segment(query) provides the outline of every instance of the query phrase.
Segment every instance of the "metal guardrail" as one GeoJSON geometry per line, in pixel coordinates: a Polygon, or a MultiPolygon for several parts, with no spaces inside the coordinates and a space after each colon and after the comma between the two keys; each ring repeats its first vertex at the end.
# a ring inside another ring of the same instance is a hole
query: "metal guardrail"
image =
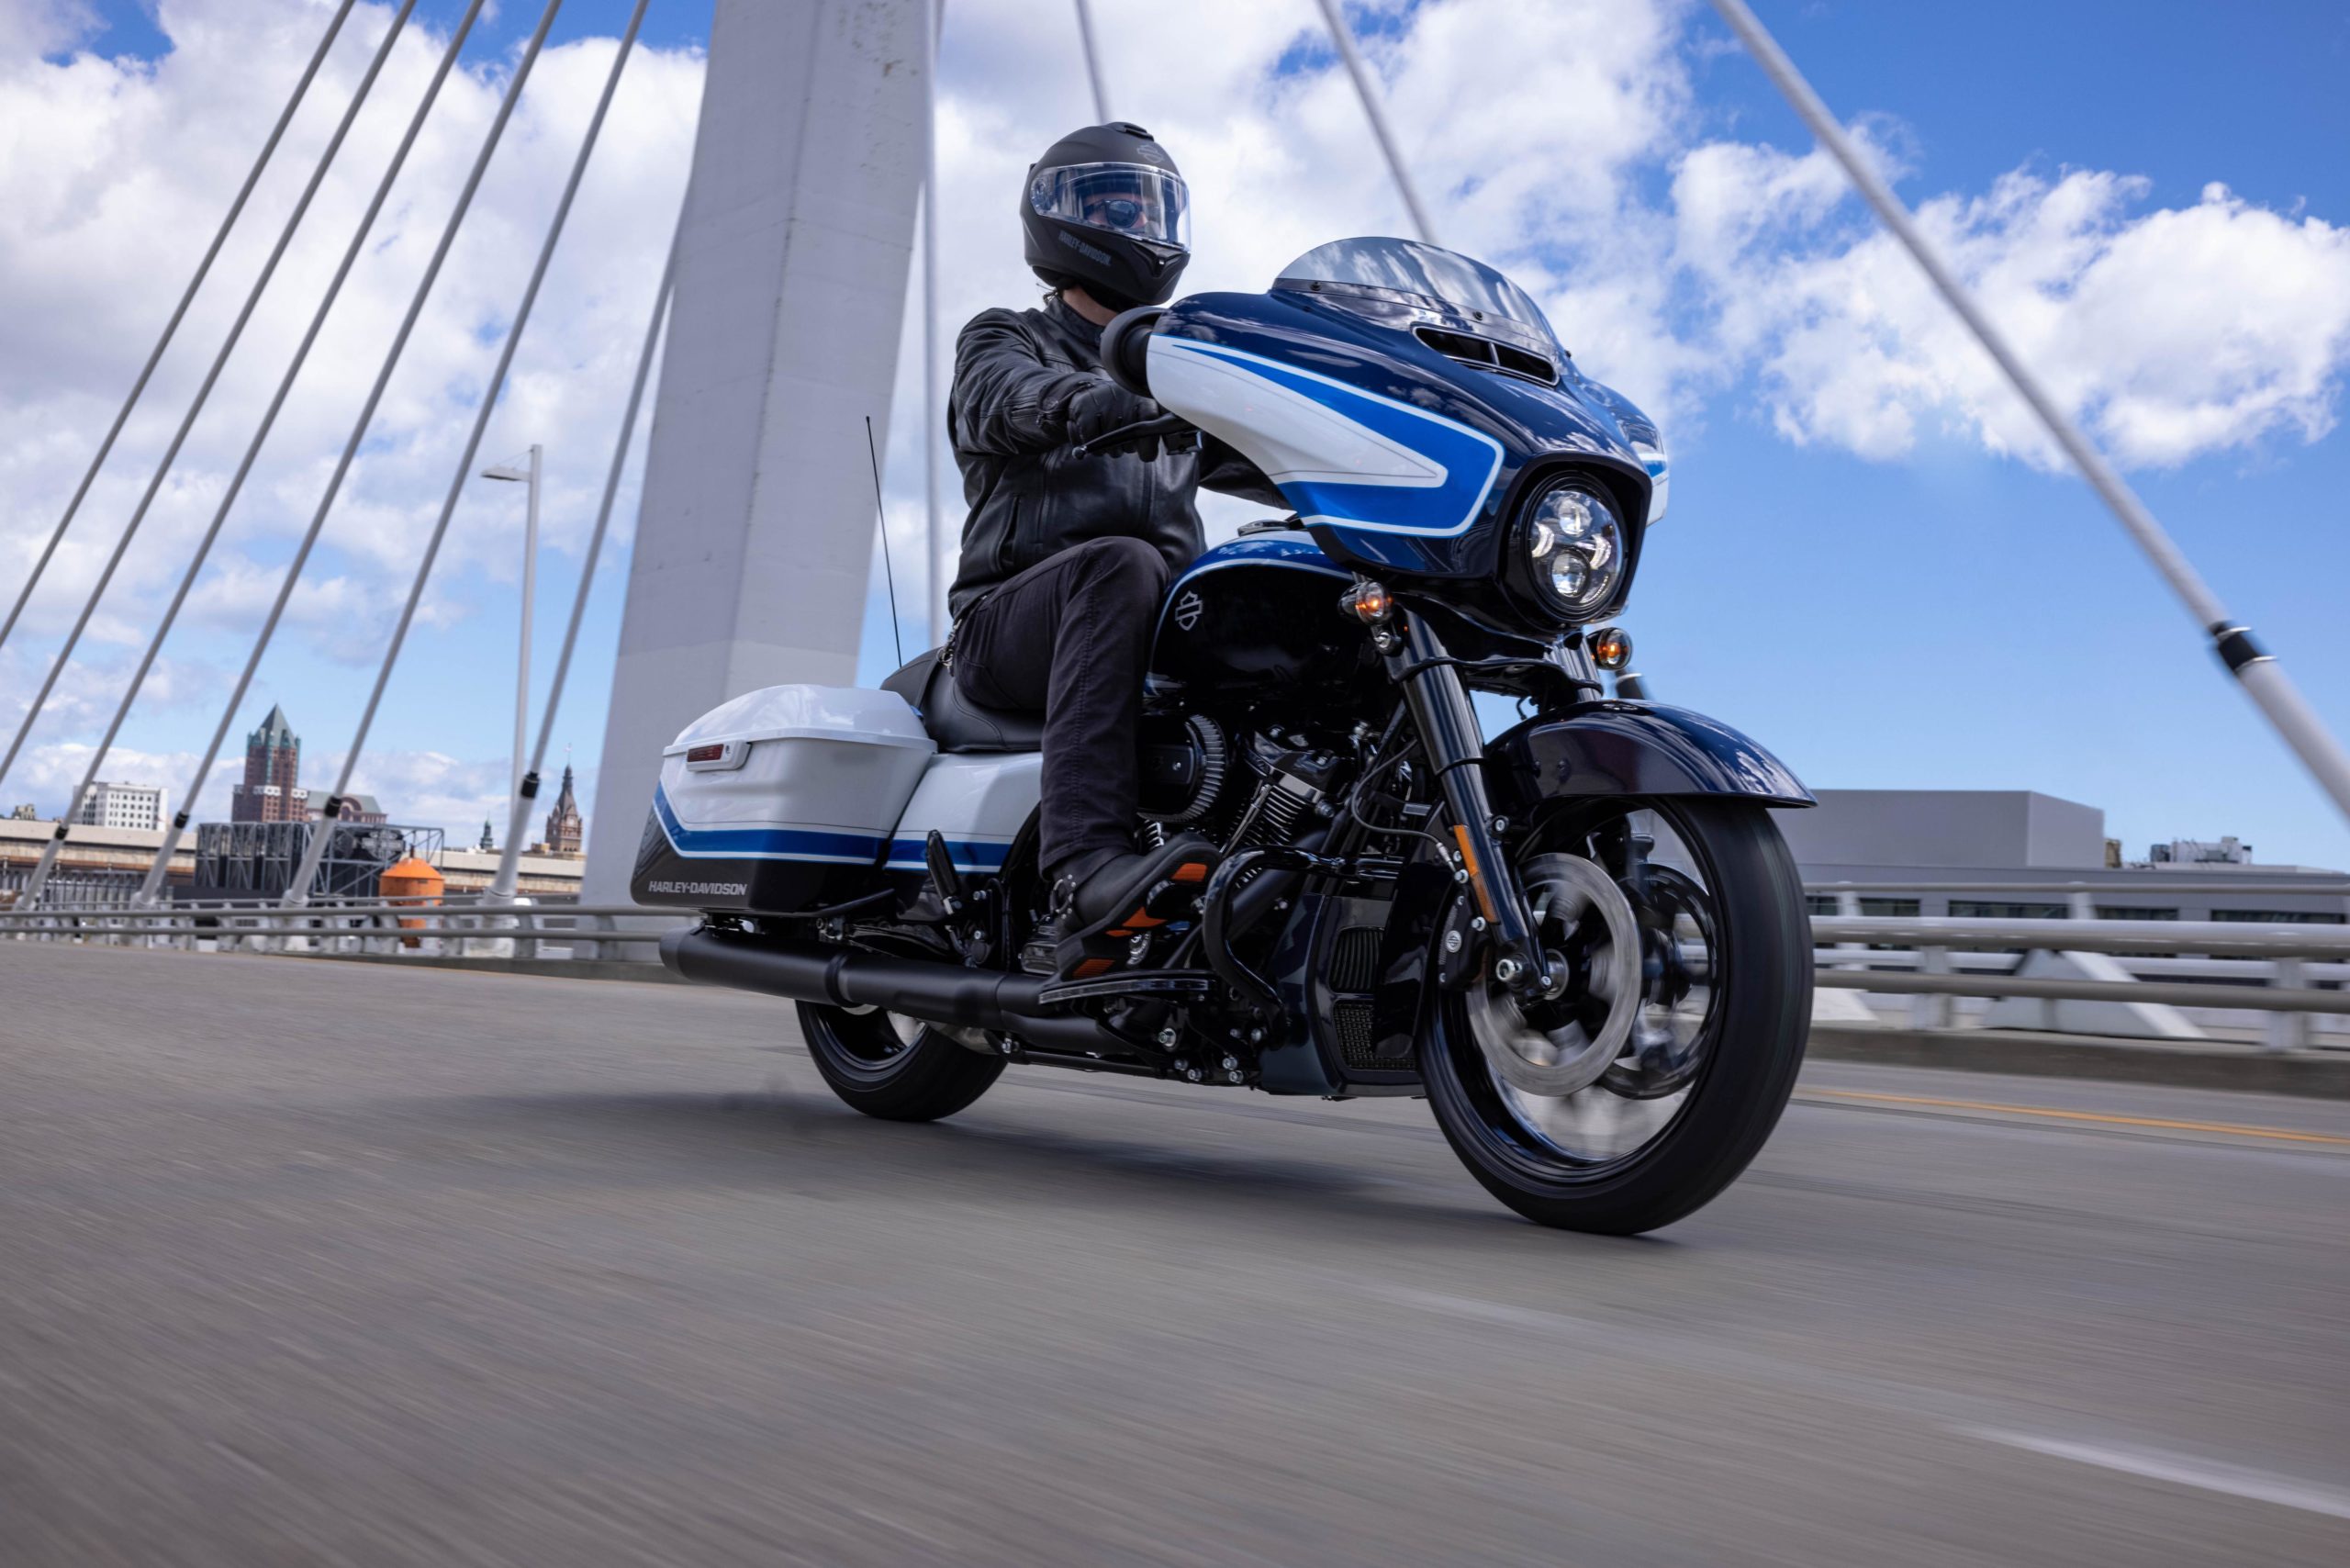
{"type": "Polygon", "coordinates": [[[2350,960],[2350,926],[2248,924],[2230,922],[2020,919],[1952,917],[1814,915],[1810,921],[1817,940],[1830,942],[1876,942],[1986,950],[2020,949],[2157,954],[2182,952],[2256,958],[2307,958],[2350,960]]]}
{"type": "MultiPolygon", "coordinates": [[[[2350,927],[2206,922],[1837,915],[1812,917],[1818,986],[1830,990],[1919,998],[1908,1022],[1927,1029],[1953,1027],[1954,998],[2137,1003],[2266,1014],[2266,1045],[2284,1050],[2313,1045],[2312,1018],[2350,1013],[2350,927]],[[2019,975],[2023,955],[2036,952],[2131,956],[2160,978],[2019,975]]],[[[0,912],[0,940],[47,940],[234,951],[409,954],[482,958],[601,958],[628,944],[643,948],[660,926],[686,922],[688,914],[632,905],[511,905],[448,899],[431,905],[384,900],[342,901],[290,910],[273,903],[211,902],[136,911],[111,905],[0,912]]]]}
{"type": "Polygon", "coordinates": [[[1921,998],[1909,1018],[1914,1027],[1946,1030],[1956,1023],[1950,1002],[1959,997],[2115,1002],[2252,1012],[2267,1014],[2266,1044],[2276,1049],[2303,1049],[2314,1045],[2311,1015],[2350,1014],[2350,927],[2213,922],[1841,916],[1812,917],[1818,965],[1814,983],[1826,989],[1921,998]],[[2138,956],[2163,975],[2188,974],[2190,980],[2022,975],[2023,957],[2036,952],[2138,956]]]}
{"type": "Polygon", "coordinates": [[[2213,874],[2174,878],[2158,873],[2130,872],[2125,880],[2094,882],[2076,878],[2015,880],[1981,880],[1977,879],[1859,881],[1847,879],[1805,883],[1805,891],[1813,894],[1908,892],[1980,892],[2031,893],[2061,898],[2077,894],[2199,893],[2243,896],[2287,893],[2298,896],[2350,897],[2350,879],[2278,872],[2264,879],[2213,874]]]}
{"type": "Polygon", "coordinates": [[[603,958],[610,949],[653,940],[660,927],[688,918],[680,913],[631,905],[511,904],[445,898],[431,904],[394,899],[321,901],[299,909],[254,901],[206,901],[140,910],[115,905],[46,905],[28,911],[0,911],[0,940],[59,941],[230,952],[271,952],[328,956],[351,953],[490,958],[603,958]]]}
{"type": "Polygon", "coordinates": [[[2094,881],[2082,877],[1808,881],[1807,896],[1835,899],[1840,913],[1812,916],[1817,940],[1845,945],[1821,956],[1817,983],[1825,989],[1915,998],[1908,1022],[1924,1029],[1953,1027],[1956,998],[2030,998],[2048,1002],[2113,1002],[2266,1014],[2266,1044],[2285,1050],[2316,1044],[2314,1026],[2326,1014],[2350,1015],[2343,963],[2350,960],[2350,924],[2105,919],[2098,905],[2129,903],[2145,894],[2212,900],[2339,900],[2340,913],[2350,917],[2350,878],[2297,873],[2251,875],[2217,871],[2173,874],[2140,871],[2094,881]],[[2021,919],[1970,916],[1862,915],[1863,901],[1919,894],[2061,906],[2070,919],[2021,919]],[[2018,975],[2025,953],[2106,955],[2131,958],[2127,980],[2018,975]]]}

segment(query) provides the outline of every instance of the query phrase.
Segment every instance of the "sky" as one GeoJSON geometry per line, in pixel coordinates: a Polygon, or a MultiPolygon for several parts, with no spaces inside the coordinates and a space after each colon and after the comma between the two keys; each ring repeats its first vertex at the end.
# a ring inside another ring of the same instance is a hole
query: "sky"
{"type": "MultiPolygon", "coordinates": [[[[1581,364],[1659,416],[1674,455],[1672,513],[1650,542],[1627,624],[1656,692],[1762,738],[1815,787],[2034,789],[2099,806],[2133,857],[2154,840],[2238,834],[2266,860],[2350,867],[2350,831],[2213,661],[2203,638],[1706,8],[1679,0],[1387,0],[1348,6],[1442,235],[1532,289],[1581,364]]],[[[2278,0],[2237,11],[2159,0],[1930,6],[1765,0],[1756,7],[2022,349],[2338,734],[2350,729],[2350,442],[2340,425],[2350,333],[2350,14],[2278,0]]],[[[0,589],[11,601],[326,20],[325,0],[0,0],[0,589]]],[[[242,732],[278,700],[305,737],[307,782],[339,761],[629,6],[620,0],[570,0],[252,697],[198,817],[221,815],[242,732]]],[[[1406,230],[1311,0],[1094,1],[1113,108],[1157,132],[1193,184],[1196,253],[1185,288],[1262,288],[1289,257],[1337,236],[1406,230]]],[[[487,12],[103,775],[183,788],[540,7],[507,0],[487,12]]],[[[710,0],[655,0],[482,459],[549,447],[534,684],[543,692],[691,148],[710,0]]],[[[424,0],[21,759],[0,799],[60,811],[288,359],[462,4],[424,0]]],[[[521,504],[515,487],[470,482],[353,787],[470,842],[509,778],[521,504]]],[[[942,317],[1033,300],[1013,213],[1026,161],[1091,113],[1069,8],[1036,0],[949,0],[940,64],[942,317]]],[[[0,718],[14,731],[391,14],[362,5],[0,662],[0,718]]],[[[910,648],[922,596],[919,336],[901,352],[884,490],[910,648]]],[[[627,559],[624,538],[600,574],[555,742],[595,759],[627,559]]],[[[894,658],[878,569],[862,661],[871,679],[894,658]]],[[[1221,500],[1205,508],[1214,532],[1250,514],[1221,500]]]]}

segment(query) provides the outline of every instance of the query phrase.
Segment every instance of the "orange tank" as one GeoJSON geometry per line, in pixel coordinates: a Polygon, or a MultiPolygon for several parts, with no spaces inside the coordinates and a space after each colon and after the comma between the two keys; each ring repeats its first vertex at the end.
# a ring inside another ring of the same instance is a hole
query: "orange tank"
{"type": "MultiPolygon", "coordinates": [[[[446,882],[442,872],[423,859],[411,856],[385,869],[379,877],[379,897],[397,904],[428,907],[440,904],[446,882]]],[[[402,927],[415,927],[422,925],[422,919],[403,917],[397,921],[402,927]]],[[[420,938],[410,936],[403,938],[404,945],[412,947],[420,946],[420,938]]]]}

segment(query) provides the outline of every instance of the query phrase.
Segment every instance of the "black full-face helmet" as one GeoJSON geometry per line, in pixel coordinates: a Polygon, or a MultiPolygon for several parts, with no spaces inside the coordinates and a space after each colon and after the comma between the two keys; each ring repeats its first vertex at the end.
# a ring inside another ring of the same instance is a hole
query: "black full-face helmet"
{"type": "Polygon", "coordinates": [[[1030,169],[1021,207],[1027,261],[1041,279],[1057,289],[1080,285],[1097,300],[1116,311],[1164,301],[1171,296],[1189,257],[1190,217],[1187,186],[1169,156],[1137,125],[1115,122],[1080,129],[1058,141],[1030,169]]]}

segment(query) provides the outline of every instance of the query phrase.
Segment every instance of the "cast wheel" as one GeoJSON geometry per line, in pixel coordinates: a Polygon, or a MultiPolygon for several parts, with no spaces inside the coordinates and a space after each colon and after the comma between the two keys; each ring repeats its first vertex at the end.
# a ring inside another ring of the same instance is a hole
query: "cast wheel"
{"type": "Polygon", "coordinates": [[[1680,800],[1559,811],[1541,825],[1520,852],[1516,867],[1548,958],[1565,981],[1555,996],[1523,1003],[1481,972],[1439,993],[1423,1025],[1420,1054],[1431,1104],[1448,1141],[1480,1182],[1505,1204],[1544,1226],[1633,1235],[1673,1222],[1710,1201],[1741,1171],[1767,1140],[1791,1092],[1807,1034],[1813,963],[1808,923],[1795,867],[1765,809],[1740,801],[1680,800]]]}
{"type": "Polygon", "coordinates": [[[996,1081],[1006,1065],[1000,1056],[984,1055],[936,1025],[875,1008],[850,1009],[801,1002],[797,1004],[801,1031],[820,1074],[845,1103],[880,1119],[918,1122],[940,1119],[968,1107],[996,1081]]]}

